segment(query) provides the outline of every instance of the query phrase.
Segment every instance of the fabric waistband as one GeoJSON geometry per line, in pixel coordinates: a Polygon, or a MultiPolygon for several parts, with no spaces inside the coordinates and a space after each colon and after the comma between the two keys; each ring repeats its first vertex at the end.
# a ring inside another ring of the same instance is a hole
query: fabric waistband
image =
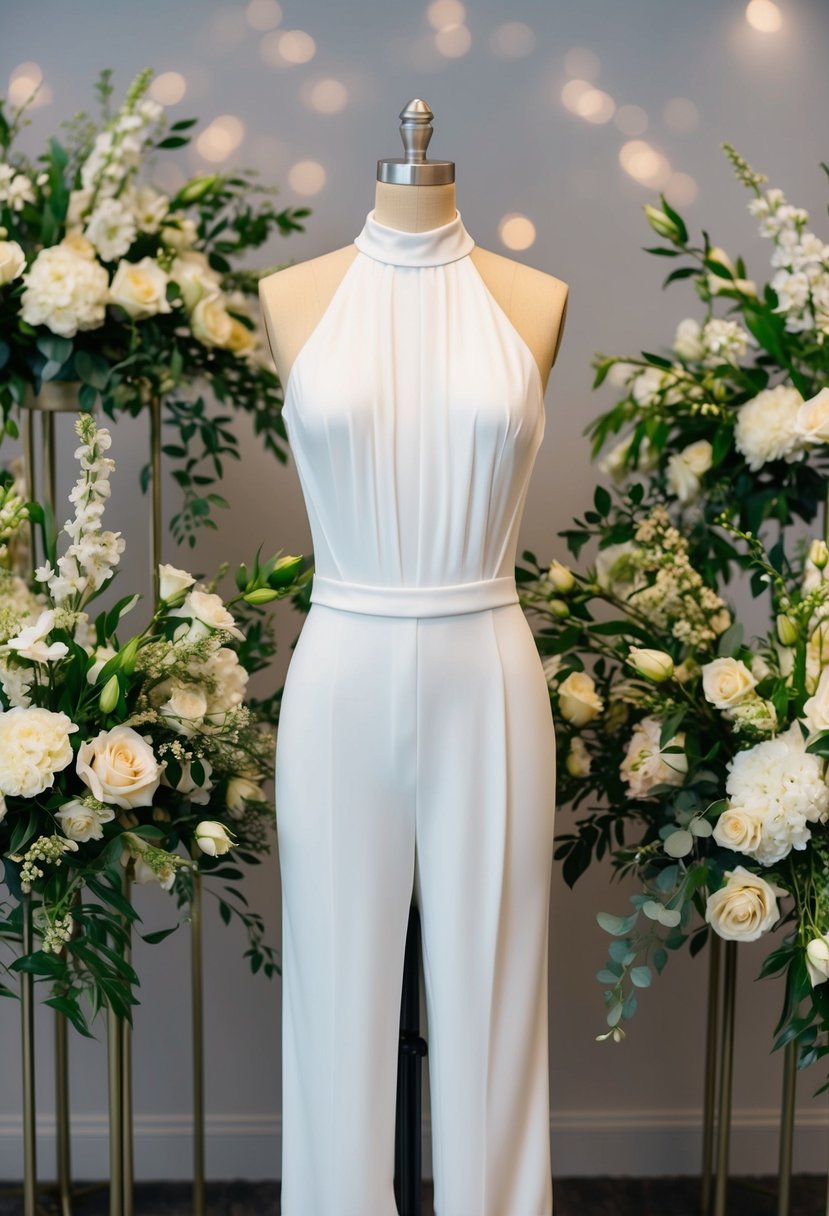
{"type": "Polygon", "coordinates": [[[390,587],[355,583],[314,574],[310,602],[358,613],[388,616],[421,617],[463,614],[519,602],[514,574],[464,583],[438,586],[390,587]]]}

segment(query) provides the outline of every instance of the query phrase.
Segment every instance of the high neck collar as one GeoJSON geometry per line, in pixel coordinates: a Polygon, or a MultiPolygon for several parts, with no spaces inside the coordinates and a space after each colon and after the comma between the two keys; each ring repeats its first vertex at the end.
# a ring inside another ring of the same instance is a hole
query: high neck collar
{"type": "Polygon", "coordinates": [[[378,222],[373,209],[367,215],[364,227],[353,242],[359,250],[375,260],[392,265],[425,267],[445,264],[461,259],[471,251],[475,243],[463,225],[460,212],[456,210],[454,219],[445,225],[419,232],[408,232],[389,227],[378,222]]]}

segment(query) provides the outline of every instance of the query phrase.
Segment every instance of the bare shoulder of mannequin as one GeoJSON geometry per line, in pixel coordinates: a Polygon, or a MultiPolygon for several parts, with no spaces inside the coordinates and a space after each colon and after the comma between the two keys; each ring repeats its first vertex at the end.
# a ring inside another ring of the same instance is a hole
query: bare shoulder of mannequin
{"type": "Polygon", "coordinates": [[[296,265],[292,265],[266,276],[259,281],[260,306],[271,351],[283,387],[287,385],[291,369],[298,354],[322,317],[357,252],[354,243],[296,265]]]}
{"type": "Polygon", "coordinates": [[[470,253],[470,257],[489,291],[525,342],[534,356],[540,372],[542,384],[545,389],[559,350],[565,323],[570,286],[556,277],[476,245],[470,253]]]}

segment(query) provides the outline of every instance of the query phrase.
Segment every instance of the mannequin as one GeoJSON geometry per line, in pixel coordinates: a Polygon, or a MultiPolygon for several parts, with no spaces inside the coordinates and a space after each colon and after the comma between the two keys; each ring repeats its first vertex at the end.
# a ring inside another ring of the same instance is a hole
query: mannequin
{"type": "MultiPolygon", "coordinates": [[[[260,298],[271,350],[282,384],[287,385],[294,359],[320,320],[358,250],[352,244],[265,277],[259,284],[260,298]]],[[[486,286],[532,352],[545,390],[563,335],[569,292],[568,285],[551,275],[475,245],[470,257],[486,286]]],[[[378,180],[375,192],[375,217],[381,224],[406,232],[422,232],[448,223],[457,212],[455,181],[431,185],[403,184],[378,180]]],[[[405,125],[408,114],[431,122],[432,115],[425,103],[417,99],[400,114],[405,125]]],[[[380,166],[399,162],[381,161],[380,166]]]]}
{"type": "Polygon", "coordinates": [[[283,1050],[282,1216],[397,1216],[392,1177],[401,983],[411,900],[419,908],[427,1011],[435,1210],[438,1216],[552,1216],[548,1019],[549,904],[554,838],[556,744],[549,690],[536,643],[519,600],[515,575],[518,532],[533,465],[545,432],[544,388],[560,342],[568,288],[555,278],[476,247],[455,206],[454,164],[425,158],[433,114],[417,99],[401,115],[405,158],[379,161],[376,205],[352,245],[260,280],[262,313],[285,391],[283,415],[311,526],[314,562],[311,604],[286,672],[277,736],[275,798],[283,908],[282,1034],[283,1050]]]}

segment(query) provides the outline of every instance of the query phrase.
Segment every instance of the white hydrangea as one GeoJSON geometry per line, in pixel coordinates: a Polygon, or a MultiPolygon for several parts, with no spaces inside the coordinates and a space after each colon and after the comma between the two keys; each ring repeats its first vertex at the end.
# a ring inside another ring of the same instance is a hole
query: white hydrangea
{"type": "Polygon", "coordinates": [[[74,758],[69,735],[79,729],[64,712],[53,712],[42,707],[16,707],[0,714],[0,790],[4,795],[31,798],[43,792],[53,784],[55,774],[68,766],[74,758]]]}
{"type": "Polygon", "coordinates": [[[706,323],[702,331],[701,340],[706,352],[703,360],[709,367],[724,362],[737,363],[746,353],[749,342],[749,336],[746,330],[737,322],[714,317],[706,323]]]}
{"type": "Polygon", "coordinates": [[[44,249],[38,254],[29,270],[23,277],[24,286],[21,314],[24,321],[33,326],[44,325],[54,333],[66,337],[72,337],[80,330],[88,330],[100,327],[104,323],[109,281],[107,270],[97,262],[82,256],[65,246],[59,245],[44,249]]]}
{"type": "Polygon", "coordinates": [[[726,790],[730,804],[759,821],[759,839],[751,842],[752,847],[740,849],[766,866],[778,863],[793,849],[804,850],[811,836],[809,825],[829,820],[829,792],[823,771],[824,763],[818,756],[806,752],[799,726],[795,723],[785,733],[740,752],[730,761],[726,790]]]}
{"type": "Polygon", "coordinates": [[[0,202],[5,204],[13,211],[20,213],[25,203],[35,203],[35,194],[32,184],[26,176],[7,163],[0,163],[0,202]]]}
{"type": "Polygon", "coordinates": [[[745,456],[749,469],[756,472],[767,462],[784,459],[789,463],[801,458],[807,449],[798,425],[798,415],[803,399],[797,389],[788,385],[780,385],[764,390],[739,408],[735,430],[735,446],[745,456]]]}

